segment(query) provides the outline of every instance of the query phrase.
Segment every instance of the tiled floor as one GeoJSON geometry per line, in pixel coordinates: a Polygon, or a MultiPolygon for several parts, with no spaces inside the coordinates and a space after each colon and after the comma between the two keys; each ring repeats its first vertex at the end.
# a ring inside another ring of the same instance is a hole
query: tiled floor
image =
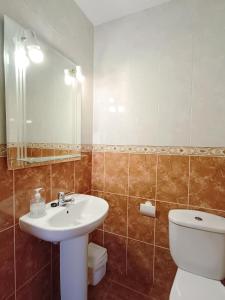
{"type": "Polygon", "coordinates": [[[152,300],[148,298],[128,289],[113,282],[107,279],[104,279],[100,284],[95,287],[89,287],[88,298],[88,300],[152,300]]]}
{"type": "MultiPolygon", "coordinates": [[[[132,290],[118,284],[112,281],[107,278],[106,278],[100,283],[94,287],[93,286],[89,286],[88,295],[88,300],[161,300],[159,296],[155,294],[153,289],[152,294],[152,296],[147,297],[132,290]]],[[[164,300],[164,298],[161,299],[164,300]]]]}

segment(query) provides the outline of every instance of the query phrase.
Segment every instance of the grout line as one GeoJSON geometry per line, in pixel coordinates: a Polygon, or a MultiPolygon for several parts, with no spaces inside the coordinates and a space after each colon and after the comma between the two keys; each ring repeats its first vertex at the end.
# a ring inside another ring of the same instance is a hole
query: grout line
{"type": "Polygon", "coordinates": [[[16,263],[16,204],[15,187],[15,172],[13,169],[13,220],[14,226],[13,237],[14,241],[13,246],[14,258],[14,286],[15,300],[16,300],[17,296],[16,293],[17,283],[16,285],[17,280],[16,263]]]}
{"type": "Polygon", "coordinates": [[[186,206],[187,206],[187,203],[172,202],[167,201],[163,200],[158,200],[160,199],[156,200],[158,199],[154,200],[157,202],[155,203],[164,203],[173,205],[186,206]]]}
{"type": "MultiPolygon", "coordinates": [[[[187,203],[170,202],[168,201],[156,199],[152,199],[136,196],[130,196],[130,198],[133,198],[145,200],[154,200],[157,204],[157,202],[160,203],[165,203],[173,205],[187,206],[187,203]]],[[[195,208],[198,209],[203,209],[215,211],[221,212],[225,212],[225,210],[223,210],[212,208],[206,207],[195,205],[190,205],[190,206],[195,208]]],[[[109,194],[121,196],[128,196],[128,195],[112,193],[110,192],[106,192],[106,194],[109,194]]],[[[94,191],[92,192],[102,192],[103,194],[103,191],[92,190],[94,191]]]]}
{"type": "Polygon", "coordinates": [[[17,292],[21,290],[23,288],[28,284],[34,280],[32,279],[34,279],[46,268],[50,265],[50,262],[47,263],[47,264],[43,266],[40,270],[33,275],[20,286],[16,291],[17,292]]]}
{"type": "Polygon", "coordinates": [[[12,299],[16,299],[16,294],[14,292],[12,293],[5,298],[5,300],[9,300],[10,299],[11,300],[14,295],[14,298],[12,299]]]}
{"type": "MultiPolygon", "coordinates": [[[[9,227],[0,230],[0,234],[10,229],[14,228],[14,225],[9,226],[9,227]]],[[[15,221],[13,220],[13,224],[15,221]]],[[[14,218],[13,218],[14,219],[14,218]]]]}
{"type": "Polygon", "coordinates": [[[96,228],[94,231],[96,230],[97,231],[103,232],[103,229],[99,228],[96,228]]]}
{"type": "Polygon", "coordinates": [[[104,151],[103,158],[103,165],[104,163],[103,168],[103,192],[105,192],[105,187],[106,183],[105,185],[106,177],[106,156],[104,151]]]}
{"type": "Polygon", "coordinates": [[[74,175],[74,183],[73,190],[74,188],[74,193],[76,193],[76,162],[74,161],[73,171],[74,175]]]}
{"type": "MultiPolygon", "coordinates": [[[[131,237],[124,236],[116,233],[111,232],[107,230],[104,230],[104,232],[112,235],[120,237],[124,239],[136,241],[144,244],[154,246],[154,244],[152,243],[146,242],[141,240],[135,239],[131,237]]],[[[103,231],[101,229],[97,229],[99,230],[103,231]]]]}
{"type": "Polygon", "coordinates": [[[73,163],[73,185],[72,192],[76,193],[75,192],[75,160],[73,163]]]}
{"type": "Polygon", "coordinates": [[[52,175],[52,165],[50,165],[50,198],[52,202],[53,200],[53,193],[52,186],[53,188],[52,175]]]}
{"type": "Polygon", "coordinates": [[[169,247],[167,247],[161,246],[156,244],[155,247],[156,248],[162,248],[160,249],[170,250],[169,247]]]}
{"type": "Polygon", "coordinates": [[[144,241],[136,239],[129,237],[128,238],[129,240],[136,241],[146,245],[155,246],[153,245],[155,244],[151,243],[144,241]]]}
{"type": "Polygon", "coordinates": [[[127,236],[126,243],[126,259],[125,263],[126,269],[125,271],[127,276],[128,268],[128,243],[129,227],[129,202],[130,186],[130,152],[128,155],[128,168],[127,173],[128,171],[127,182],[127,194],[128,194],[126,198],[127,203],[126,208],[126,238],[127,236]]]}
{"type": "Polygon", "coordinates": [[[125,273],[127,277],[128,274],[128,244],[129,240],[128,242],[128,237],[126,237],[125,244],[126,250],[125,265],[125,273]]]}
{"type": "Polygon", "coordinates": [[[147,198],[143,197],[130,195],[126,194],[115,193],[106,191],[105,192],[103,191],[95,190],[91,190],[94,192],[103,193],[113,195],[121,196],[126,197],[139,199],[146,200],[154,200],[155,202],[155,199],[151,198],[147,198]]]}
{"type": "Polygon", "coordinates": [[[189,170],[188,174],[189,172],[188,177],[188,202],[187,205],[188,203],[188,207],[189,209],[190,201],[190,183],[191,169],[191,158],[189,155],[189,170]]]}
{"type": "MultiPolygon", "coordinates": [[[[156,224],[157,208],[157,203],[155,200],[155,207],[156,205],[155,212],[156,210],[156,215],[154,219],[154,238],[153,245],[154,243],[153,252],[153,275],[152,273],[153,277],[153,284],[154,286],[155,278],[155,253],[156,237],[156,224]]],[[[157,198],[158,186],[158,169],[159,161],[159,157],[157,154],[156,159],[156,178],[155,195],[155,199],[157,198]]]]}
{"type": "Polygon", "coordinates": [[[130,188],[130,154],[128,154],[128,180],[127,185],[128,189],[127,196],[127,213],[126,218],[127,216],[126,232],[127,238],[129,234],[129,204],[130,188]]]}
{"type": "MultiPolygon", "coordinates": [[[[103,194],[105,198],[105,189],[106,183],[105,185],[106,177],[106,155],[104,150],[103,155],[103,194]]],[[[103,246],[105,246],[105,223],[104,221],[102,225],[103,231],[103,246]]]]}
{"type": "Polygon", "coordinates": [[[155,194],[155,199],[157,199],[158,187],[158,169],[159,159],[159,155],[156,155],[156,179],[155,194]]]}
{"type": "Polygon", "coordinates": [[[131,291],[142,296],[146,297],[146,299],[149,295],[144,294],[138,291],[133,289],[128,286],[125,285],[120,282],[118,282],[114,280],[110,279],[111,282],[118,285],[131,291]]]}
{"type": "Polygon", "coordinates": [[[91,166],[91,190],[93,186],[93,164],[94,166],[93,161],[94,161],[93,157],[94,153],[92,150],[92,154],[90,155],[92,155],[91,166]]]}

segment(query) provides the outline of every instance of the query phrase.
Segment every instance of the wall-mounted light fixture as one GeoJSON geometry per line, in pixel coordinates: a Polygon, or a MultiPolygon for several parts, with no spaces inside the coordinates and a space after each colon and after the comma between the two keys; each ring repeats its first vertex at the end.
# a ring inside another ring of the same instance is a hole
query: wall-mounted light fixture
{"type": "Polygon", "coordinates": [[[81,83],[84,82],[85,78],[82,72],[82,70],[81,66],[76,66],[76,79],[79,80],[77,81],[81,83]]]}
{"type": "Polygon", "coordinates": [[[17,45],[15,51],[15,62],[16,66],[18,69],[22,69],[24,68],[26,69],[29,65],[30,63],[28,58],[24,47],[22,46],[24,45],[17,45]]]}
{"type": "Polygon", "coordinates": [[[39,44],[38,45],[38,40],[34,32],[27,30],[26,29],[21,37],[15,39],[15,43],[16,47],[15,52],[15,58],[16,62],[19,67],[24,68],[28,67],[30,62],[37,64],[42,63],[44,59],[44,55],[39,44]]]}
{"type": "Polygon", "coordinates": [[[80,66],[76,66],[75,69],[65,69],[64,72],[64,78],[65,84],[69,86],[71,85],[75,85],[76,82],[81,83],[83,83],[85,79],[84,75],[82,74],[82,70],[80,66]]]}
{"type": "Polygon", "coordinates": [[[27,45],[28,53],[29,57],[32,62],[36,64],[42,63],[44,59],[44,56],[42,51],[40,47],[41,46],[35,45],[29,45],[28,47],[27,45]]]}
{"type": "Polygon", "coordinates": [[[76,82],[76,70],[74,69],[65,69],[64,72],[64,80],[66,85],[71,86],[71,85],[74,86],[76,82]]]}

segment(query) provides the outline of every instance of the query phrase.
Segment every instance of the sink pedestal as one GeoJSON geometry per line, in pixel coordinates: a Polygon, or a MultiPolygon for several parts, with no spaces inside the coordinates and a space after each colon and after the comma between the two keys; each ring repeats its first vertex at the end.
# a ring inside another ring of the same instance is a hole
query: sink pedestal
{"type": "Polygon", "coordinates": [[[87,279],[88,269],[87,261],[88,253],[88,234],[85,235],[60,242],[60,275],[61,297],[62,300],[87,300],[87,295],[88,277],[87,279]]]}

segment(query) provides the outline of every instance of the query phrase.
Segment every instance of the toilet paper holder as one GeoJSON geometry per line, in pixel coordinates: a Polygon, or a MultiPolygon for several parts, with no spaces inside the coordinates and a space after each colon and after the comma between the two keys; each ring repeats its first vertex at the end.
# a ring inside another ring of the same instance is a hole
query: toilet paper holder
{"type": "Polygon", "coordinates": [[[156,215],[156,206],[152,204],[152,202],[148,200],[149,201],[144,202],[146,203],[141,203],[140,206],[140,213],[143,215],[151,217],[155,217],[156,215]]]}

